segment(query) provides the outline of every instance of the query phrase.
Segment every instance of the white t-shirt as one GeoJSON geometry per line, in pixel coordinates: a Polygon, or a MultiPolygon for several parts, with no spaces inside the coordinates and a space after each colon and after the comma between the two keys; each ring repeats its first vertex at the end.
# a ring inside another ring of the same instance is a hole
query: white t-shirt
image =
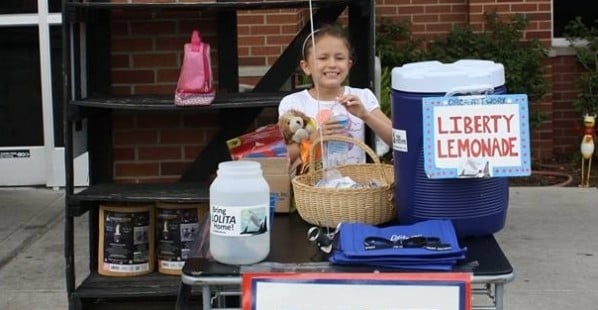
{"type": "MultiPolygon", "coordinates": [[[[352,115],[339,103],[335,101],[318,101],[311,96],[307,90],[304,90],[285,96],[281,101],[278,108],[279,116],[292,109],[300,111],[314,119],[319,123],[326,120],[331,116],[339,114],[349,115],[348,135],[356,140],[365,141],[365,123],[359,118],[352,115]]],[[[380,107],[378,100],[371,90],[344,86],[344,94],[349,94],[357,96],[361,101],[368,112],[380,107]]],[[[360,147],[350,144],[347,154],[343,154],[342,163],[346,164],[357,163],[362,163],[366,161],[365,153],[360,147]]],[[[342,164],[335,157],[333,165],[342,164]]]]}

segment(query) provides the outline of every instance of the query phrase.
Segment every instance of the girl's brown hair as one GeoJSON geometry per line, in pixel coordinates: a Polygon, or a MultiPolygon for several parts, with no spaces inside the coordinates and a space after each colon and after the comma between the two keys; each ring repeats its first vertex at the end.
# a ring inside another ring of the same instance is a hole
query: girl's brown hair
{"type": "Polygon", "coordinates": [[[316,42],[322,37],[328,35],[337,38],[342,39],[346,46],[349,51],[349,57],[353,60],[353,50],[346,33],[340,25],[332,24],[327,24],[313,31],[313,35],[314,37],[312,41],[312,33],[307,35],[303,42],[302,49],[302,59],[304,60],[308,59],[306,57],[309,51],[312,47],[314,41],[316,42]]]}

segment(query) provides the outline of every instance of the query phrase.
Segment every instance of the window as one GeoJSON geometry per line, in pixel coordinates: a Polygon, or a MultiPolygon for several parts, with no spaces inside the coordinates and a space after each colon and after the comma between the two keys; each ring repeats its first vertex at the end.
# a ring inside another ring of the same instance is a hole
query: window
{"type": "Polygon", "coordinates": [[[61,11],[61,0],[48,0],[48,4],[49,12],[56,13],[60,13],[61,11]]]}
{"type": "Polygon", "coordinates": [[[3,98],[0,104],[0,147],[23,145],[39,146],[44,144],[41,96],[39,33],[36,27],[0,27],[0,46],[10,46],[11,48],[0,48],[0,73],[0,92],[3,98]]]}
{"type": "Polygon", "coordinates": [[[568,42],[564,38],[564,31],[567,24],[578,16],[580,16],[586,25],[592,25],[598,18],[598,1],[592,0],[553,0],[553,45],[562,46],[568,46],[568,42]]]}
{"type": "MultiPolygon", "coordinates": [[[[12,14],[33,13],[37,13],[38,9],[37,0],[0,0],[0,14],[12,14]]],[[[61,13],[61,0],[46,0],[49,12],[56,13],[61,13]]]]}
{"type": "Polygon", "coordinates": [[[0,4],[0,14],[6,14],[29,13],[37,13],[37,1],[26,0],[26,1],[7,0],[3,0],[0,4]]]}

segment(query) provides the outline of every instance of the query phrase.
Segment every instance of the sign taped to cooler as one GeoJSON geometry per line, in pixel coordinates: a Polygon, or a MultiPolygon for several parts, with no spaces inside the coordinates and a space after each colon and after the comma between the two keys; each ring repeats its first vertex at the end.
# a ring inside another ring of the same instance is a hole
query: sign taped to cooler
{"type": "Polygon", "coordinates": [[[424,169],[427,177],[432,179],[453,178],[474,178],[520,176],[527,176],[531,174],[528,100],[526,94],[514,94],[512,95],[480,95],[441,97],[426,97],[422,99],[424,169]]]}

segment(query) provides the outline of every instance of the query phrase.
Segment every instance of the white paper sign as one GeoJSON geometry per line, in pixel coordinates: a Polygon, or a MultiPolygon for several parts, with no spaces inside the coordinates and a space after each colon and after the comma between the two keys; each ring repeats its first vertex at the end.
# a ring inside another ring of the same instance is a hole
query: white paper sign
{"type": "Polygon", "coordinates": [[[422,273],[418,274],[408,273],[361,273],[357,274],[335,273],[305,274],[280,274],[244,275],[243,282],[243,310],[278,310],[282,309],[301,310],[361,310],[365,309],[380,310],[458,310],[471,309],[470,296],[471,289],[470,284],[471,275],[464,273],[422,273]]]}
{"type": "Polygon", "coordinates": [[[428,178],[472,178],[506,176],[522,176],[531,174],[528,107],[527,95],[479,95],[477,96],[433,97],[423,98],[423,135],[424,169],[428,178]]]}

